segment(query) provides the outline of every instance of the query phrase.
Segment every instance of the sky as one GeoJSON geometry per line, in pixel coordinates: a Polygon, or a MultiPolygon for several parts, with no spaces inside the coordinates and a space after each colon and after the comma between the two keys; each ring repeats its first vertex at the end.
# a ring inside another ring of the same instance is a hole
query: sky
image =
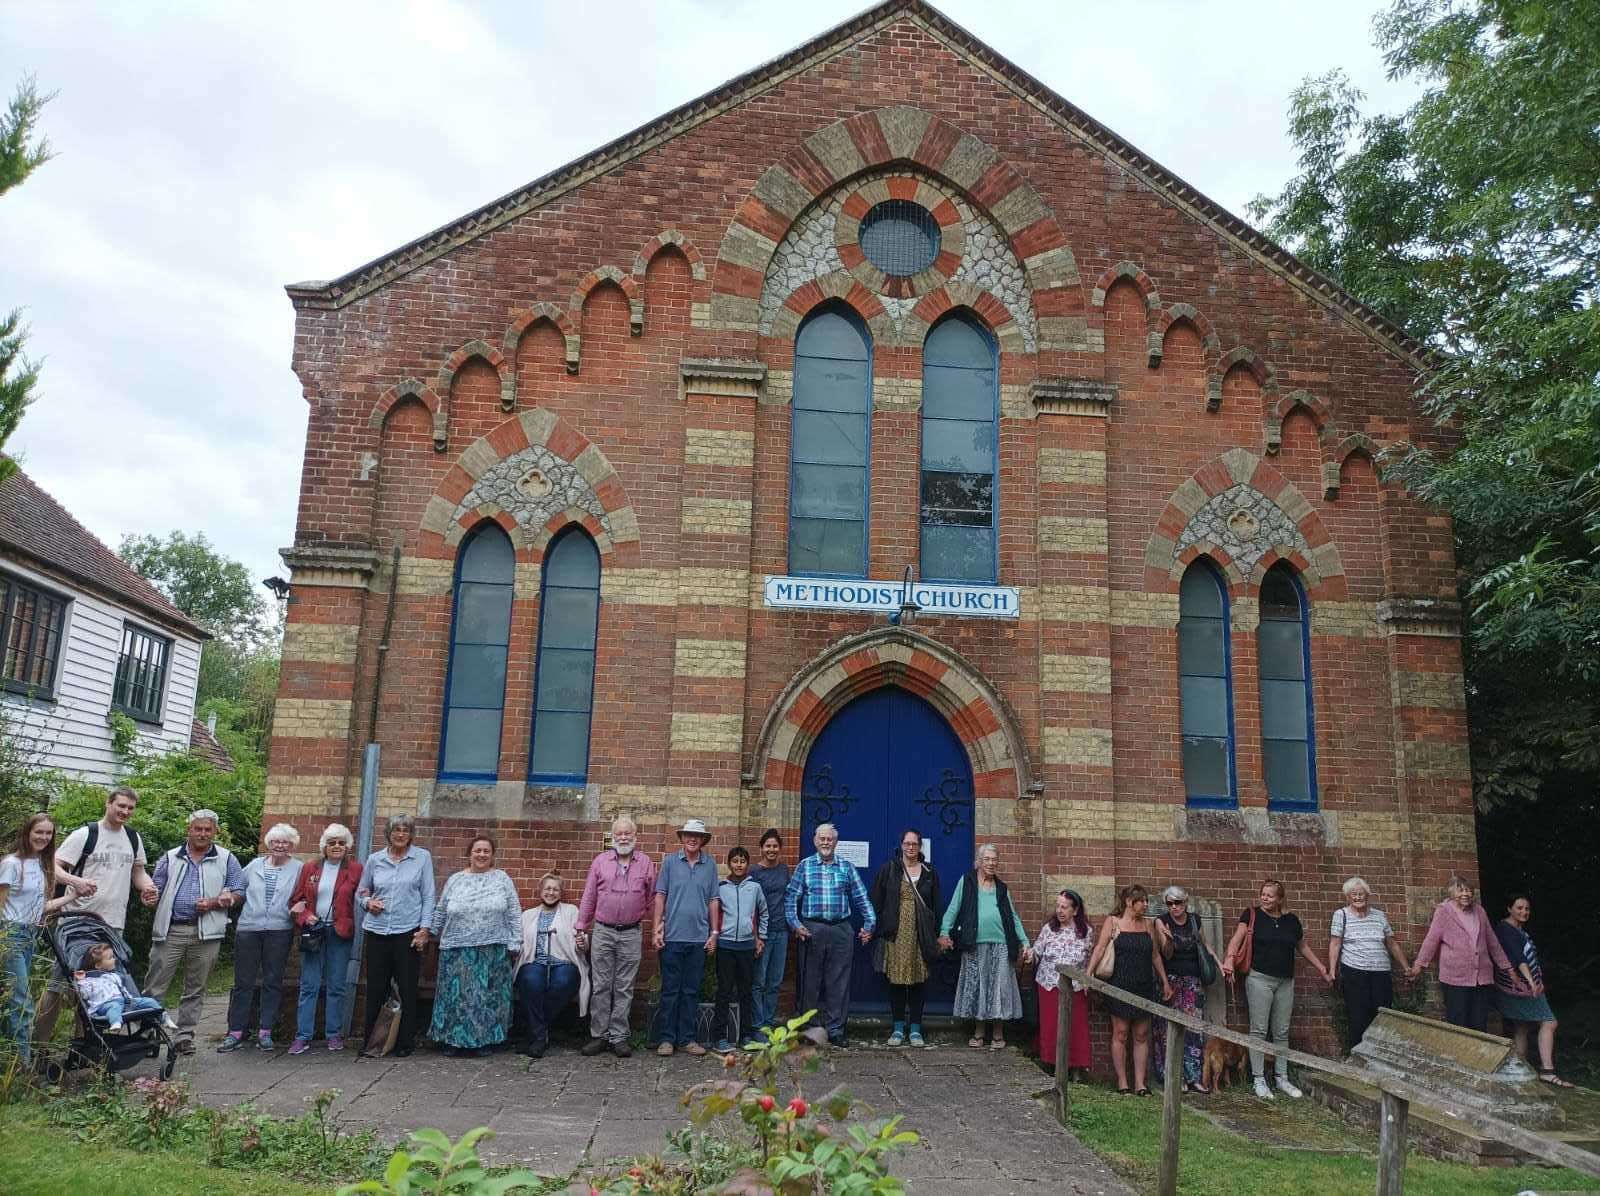
{"type": "MultiPolygon", "coordinates": [[[[569,161],[856,15],[862,0],[811,0],[802,6],[744,0],[586,0],[585,4],[279,0],[273,4],[0,0],[0,94],[28,73],[55,96],[40,122],[57,156],[0,201],[0,311],[23,305],[31,331],[27,352],[45,364],[35,402],[8,446],[34,478],[112,547],[127,533],[199,532],[261,577],[284,572],[276,550],[292,542],[307,408],[289,364],[294,323],[285,283],[336,277],[569,161]]],[[[1371,35],[1373,0],[1125,0],[943,0],[948,17],[1234,213],[1293,176],[1295,155],[1285,132],[1289,93],[1307,76],[1341,66],[1379,108],[1403,107],[1411,92],[1387,80],[1371,35]]]]}

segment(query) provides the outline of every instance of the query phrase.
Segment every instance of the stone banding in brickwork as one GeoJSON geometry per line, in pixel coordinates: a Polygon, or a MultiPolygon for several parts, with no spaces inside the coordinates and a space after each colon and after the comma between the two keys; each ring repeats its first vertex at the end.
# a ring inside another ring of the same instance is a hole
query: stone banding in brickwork
{"type": "MultiPolygon", "coordinates": [[[[908,172],[890,172],[856,181],[852,189],[841,191],[837,205],[830,201],[811,210],[819,215],[826,233],[827,216],[832,213],[832,237],[839,262],[875,294],[896,298],[918,297],[950,279],[957,266],[964,264],[968,227],[973,224],[993,230],[986,219],[974,216],[970,209],[932,179],[908,172]],[[927,212],[940,232],[934,262],[913,276],[888,276],[868,259],[860,243],[861,220],[877,205],[893,200],[912,202],[927,212]]],[[[796,225],[797,230],[808,226],[812,212],[796,225]]],[[[1021,263],[1016,263],[1016,273],[1020,283],[1021,263]]],[[[782,244],[773,262],[782,256],[782,244]]]]}
{"type": "Polygon", "coordinates": [[[565,310],[551,302],[541,301],[514,315],[503,337],[504,354],[514,360],[522,339],[531,327],[541,321],[548,321],[563,335],[565,349],[565,366],[568,374],[578,373],[581,353],[581,338],[576,326],[565,310]]]}
{"type": "Polygon", "coordinates": [[[1243,449],[1232,449],[1205,465],[1174,492],[1147,543],[1144,557],[1146,590],[1175,592],[1186,567],[1201,555],[1209,555],[1226,573],[1232,590],[1258,586],[1266,571],[1281,559],[1297,570],[1313,599],[1340,599],[1346,594],[1343,559],[1319,515],[1292,484],[1268,464],[1243,449]]]}
{"type": "Polygon", "coordinates": [[[630,313],[630,334],[634,336],[642,335],[644,324],[644,293],[639,279],[611,265],[603,265],[589,272],[578,284],[569,301],[568,310],[576,314],[575,318],[581,320],[585,302],[594,290],[605,284],[615,285],[622,290],[629,303],[630,313]]]}
{"type": "Polygon", "coordinates": [[[842,639],[798,672],[771,706],[758,736],[749,783],[765,790],[768,818],[780,825],[798,825],[802,771],[813,741],[832,716],[854,697],[886,685],[897,685],[925,699],[948,721],[969,754],[977,797],[1015,799],[1032,793],[1032,775],[1019,722],[995,687],[961,656],[936,641],[903,627],[883,627],[842,639]]]}
{"type": "Polygon", "coordinates": [[[518,550],[539,555],[555,534],[573,522],[585,526],[603,556],[624,545],[635,554],[639,538],[638,518],[614,469],[599,448],[551,412],[534,407],[507,420],[462,452],[424,507],[419,544],[420,554],[438,559],[451,558],[464,535],[483,518],[492,518],[508,532],[518,550]],[[543,482],[527,477],[535,468],[545,472],[543,482]]]}
{"type": "MultiPolygon", "coordinates": [[[[963,201],[986,211],[1022,264],[1040,330],[1039,349],[1078,348],[1086,336],[1086,313],[1075,260],[1057,222],[1035,190],[988,146],[937,117],[913,108],[898,106],[854,116],[819,131],[765,172],[740,205],[724,238],[713,277],[711,325],[722,329],[759,331],[762,323],[762,293],[769,261],[792,226],[810,206],[866,170],[909,163],[959,189],[963,201]],[[1054,334],[1071,339],[1072,343],[1056,343],[1054,334]]],[[[818,247],[836,249],[826,237],[818,237],[818,247]]]]}

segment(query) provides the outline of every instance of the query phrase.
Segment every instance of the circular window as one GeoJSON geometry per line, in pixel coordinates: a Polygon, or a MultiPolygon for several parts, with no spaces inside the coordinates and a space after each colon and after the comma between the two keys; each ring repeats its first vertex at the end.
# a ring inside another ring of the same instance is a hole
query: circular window
{"type": "Polygon", "coordinates": [[[869,210],[861,221],[858,242],[865,257],[886,276],[903,278],[913,276],[933,265],[940,250],[941,230],[931,213],[919,204],[906,200],[888,200],[877,204],[869,210]]]}

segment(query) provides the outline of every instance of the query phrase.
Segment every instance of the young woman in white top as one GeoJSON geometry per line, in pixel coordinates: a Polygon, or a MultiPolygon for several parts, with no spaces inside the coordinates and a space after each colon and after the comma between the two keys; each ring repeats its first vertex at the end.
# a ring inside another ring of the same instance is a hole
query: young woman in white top
{"type": "Polygon", "coordinates": [[[1347,904],[1332,914],[1327,971],[1338,976],[1346,1010],[1346,1050],[1353,1050],[1381,1009],[1393,1006],[1392,959],[1404,974],[1410,966],[1384,912],[1370,904],[1370,888],[1361,877],[1350,877],[1341,888],[1347,904]]]}
{"type": "Polygon", "coordinates": [[[44,916],[62,907],[69,898],[48,899],[47,879],[54,877],[55,823],[48,814],[39,813],[30,817],[20,832],[13,851],[0,860],[0,1038],[14,1042],[24,1064],[30,1059],[34,1003],[29,980],[32,959],[44,916]]]}

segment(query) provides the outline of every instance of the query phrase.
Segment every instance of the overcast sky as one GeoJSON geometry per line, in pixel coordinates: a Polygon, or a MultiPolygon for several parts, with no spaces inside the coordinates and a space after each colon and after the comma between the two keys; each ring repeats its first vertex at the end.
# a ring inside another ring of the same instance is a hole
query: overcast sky
{"type": "MultiPolygon", "coordinates": [[[[589,0],[585,3],[249,3],[87,3],[0,0],[0,92],[28,73],[58,95],[41,122],[58,157],[0,201],[0,310],[26,305],[32,354],[46,362],[36,401],[10,444],[32,475],[112,547],[125,532],[201,531],[261,577],[283,570],[275,551],[292,541],[306,407],[289,366],[293,321],[284,283],[336,276],[537,177],[856,14],[861,0],[814,0],[798,5],[747,0],[589,0]]],[[[1295,162],[1284,132],[1287,95],[1304,76],[1341,65],[1383,107],[1404,103],[1371,43],[1372,0],[1315,3],[1274,0],[944,0],[942,12],[1231,211],[1289,178],[1295,162]]]]}

